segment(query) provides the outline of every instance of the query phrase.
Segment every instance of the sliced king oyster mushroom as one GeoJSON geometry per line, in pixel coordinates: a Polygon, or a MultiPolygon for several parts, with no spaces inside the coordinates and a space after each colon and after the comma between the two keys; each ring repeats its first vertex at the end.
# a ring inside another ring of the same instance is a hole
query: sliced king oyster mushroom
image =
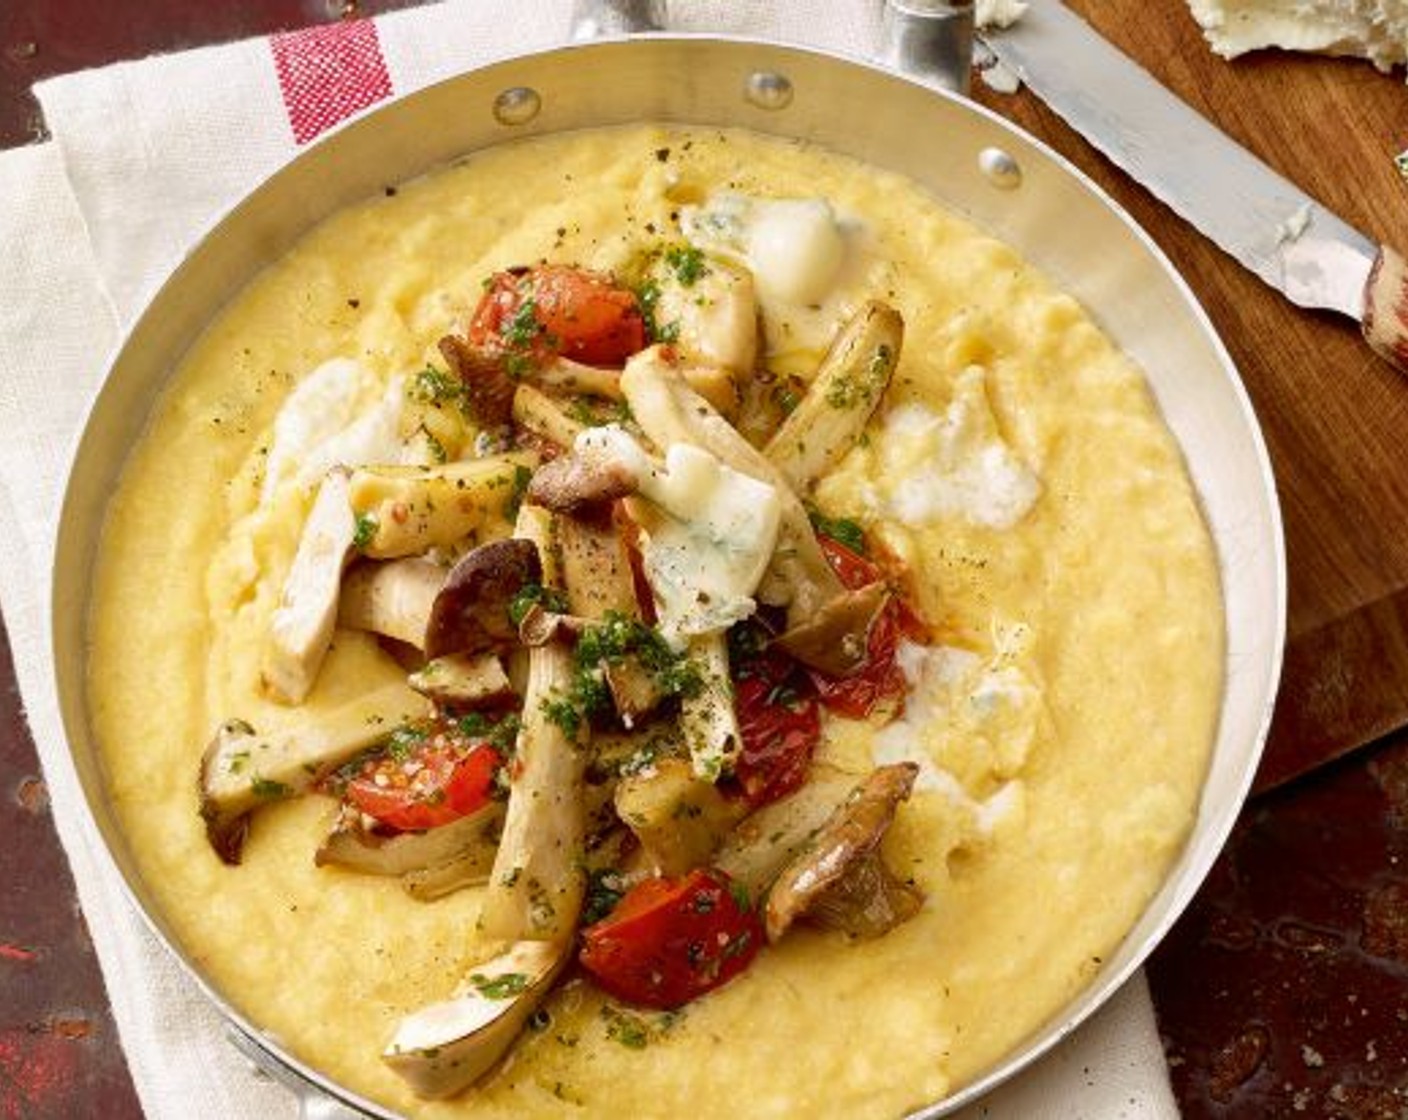
{"type": "Polygon", "coordinates": [[[484,1075],[508,1051],[570,957],[571,939],[557,941],[518,941],[489,961],[474,967],[450,999],[429,1005],[404,1017],[381,1057],[421,1097],[436,1099],[453,1096],[484,1075]]]}
{"type": "Polygon", "coordinates": [[[337,708],[305,722],[262,736],[248,722],[233,718],[222,724],[204,753],[199,774],[200,809],[212,847],[225,863],[239,864],[251,814],[266,804],[300,795],[360,751],[374,744],[399,724],[429,715],[427,700],[398,680],[366,693],[337,708]]]}
{"type": "Polygon", "coordinates": [[[272,617],[269,636],[261,668],[261,680],[266,691],[276,699],[289,704],[300,704],[311,690],[330,645],[336,623],[343,570],[352,554],[356,527],[349,501],[349,473],[340,467],[329,472],[323,480],[303,528],[300,540],[282,591],[280,602],[272,617]]]}

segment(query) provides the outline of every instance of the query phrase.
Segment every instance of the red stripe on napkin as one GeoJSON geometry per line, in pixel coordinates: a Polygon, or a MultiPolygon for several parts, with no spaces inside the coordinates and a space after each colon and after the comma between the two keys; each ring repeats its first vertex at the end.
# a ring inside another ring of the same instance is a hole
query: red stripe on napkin
{"type": "Polygon", "coordinates": [[[392,86],[374,22],[368,19],[322,25],[271,36],[270,43],[281,91],[296,143],[302,145],[363,109],[392,95],[392,86]]]}

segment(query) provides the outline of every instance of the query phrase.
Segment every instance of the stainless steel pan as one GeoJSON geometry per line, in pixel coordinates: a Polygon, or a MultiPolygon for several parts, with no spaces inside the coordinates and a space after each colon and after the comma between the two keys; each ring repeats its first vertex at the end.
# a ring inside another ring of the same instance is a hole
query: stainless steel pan
{"type": "MultiPolygon", "coordinates": [[[[1165,417],[1183,448],[1219,550],[1227,616],[1227,683],[1217,741],[1194,834],[1153,902],[1086,990],[988,1074],[922,1114],[936,1117],[971,1101],[1051,1048],[1096,1010],[1142,962],[1191,899],[1227,835],[1249,786],[1269,722],[1282,652],[1285,604],[1284,548],[1273,480],[1258,426],[1236,371],[1186,284],[1145,234],[1083,175],[1038,142],[967,100],[883,68],[811,51],[737,39],[660,37],[577,45],[504,62],[450,80],[382,108],[313,147],[245,199],[194,248],[134,327],[94,405],[71,472],[58,538],[53,623],[58,686],[65,725],[91,813],[129,889],[157,933],[226,1015],[241,1046],[300,1090],[307,1117],[383,1112],[303,1065],[236,1012],[176,944],[136,867],[109,804],[85,698],[86,609],[74,589],[89,588],[104,508],[159,389],[207,322],[250,278],[332,211],[463,154],[521,136],[646,120],[743,127],[812,141],[915,178],[948,205],[1016,247],[1092,310],[1104,329],[1145,368],[1165,417]]],[[[895,5],[889,30],[899,60],[933,46],[936,24],[915,22],[895,5]]],[[[909,1],[921,19],[950,11],[950,5],[909,1]]],[[[644,5],[624,2],[615,13],[639,16],[644,5]]]]}

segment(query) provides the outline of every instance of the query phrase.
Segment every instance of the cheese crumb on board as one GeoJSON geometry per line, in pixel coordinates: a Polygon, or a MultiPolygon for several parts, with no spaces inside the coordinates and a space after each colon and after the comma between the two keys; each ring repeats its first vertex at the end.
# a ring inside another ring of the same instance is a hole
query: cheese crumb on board
{"type": "Polygon", "coordinates": [[[1190,9],[1216,54],[1230,59],[1266,47],[1366,58],[1384,72],[1408,63],[1408,0],[1189,0],[1190,9]]]}

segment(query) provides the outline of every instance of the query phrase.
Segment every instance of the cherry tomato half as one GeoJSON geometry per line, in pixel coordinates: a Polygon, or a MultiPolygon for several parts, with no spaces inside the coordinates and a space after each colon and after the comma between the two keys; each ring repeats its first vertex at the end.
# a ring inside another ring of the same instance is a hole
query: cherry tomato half
{"type": "Polygon", "coordinates": [[[422,831],[446,824],[476,811],[491,801],[495,774],[502,761],[498,752],[487,743],[479,743],[466,749],[438,734],[401,759],[386,753],[369,760],[363,769],[348,781],[344,795],[351,804],[387,827],[400,831],[422,831]]]}
{"type": "Polygon", "coordinates": [[[623,1001],[662,1010],[674,1009],[723,984],[747,968],[763,943],[764,931],[756,912],[737,898],[729,876],[717,869],[699,868],[678,879],[656,878],[633,886],[606,918],[584,929],[580,962],[606,992],[623,1001]]]}
{"type": "MultiPolygon", "coordinates": [[[[895,658],[903,622],[905,634],[911,634],[921,623],[896,595],[891,597],[872,624],[868,637],[866,661],[860,669],[846,677],[834,678],[814,670],[811,674],[822,704],[839,715],[854,719],[864,719],[879,711],[899,714],[909,685],[895,658]]],[[[856,589],[884,578],[882,567],[826,535],[818,534],[818,542],[837,576],[847,588],[856,589]]]]}
{"type": "Polygon", "coordinates": [[[778,649],[769,649],[750,658],[735,660],[735,707],[742,744],[733,771],[746,799],[754,808],[775,801],[802,786],[821,734],[820,717],[816,689],[796,661],[778,649]]]}
{"type": "Polygon", "coordinates": [[[645,321],[635,295],[604,274],[560,265],[546,265],[494,274],[472,318],[468,334],[470,344],[494,352],[519,355],[539,361],[558,355],[589,365],[608,366],[619,365],[647,344],[645,321]]]}
{"type": "Polygon", "coordinates": [[[884,573],[880,565],[824,533],[817,533],[817,540],[828,562],[844,586],[852,590],[859,589],[884,578],[884,573]]]}

